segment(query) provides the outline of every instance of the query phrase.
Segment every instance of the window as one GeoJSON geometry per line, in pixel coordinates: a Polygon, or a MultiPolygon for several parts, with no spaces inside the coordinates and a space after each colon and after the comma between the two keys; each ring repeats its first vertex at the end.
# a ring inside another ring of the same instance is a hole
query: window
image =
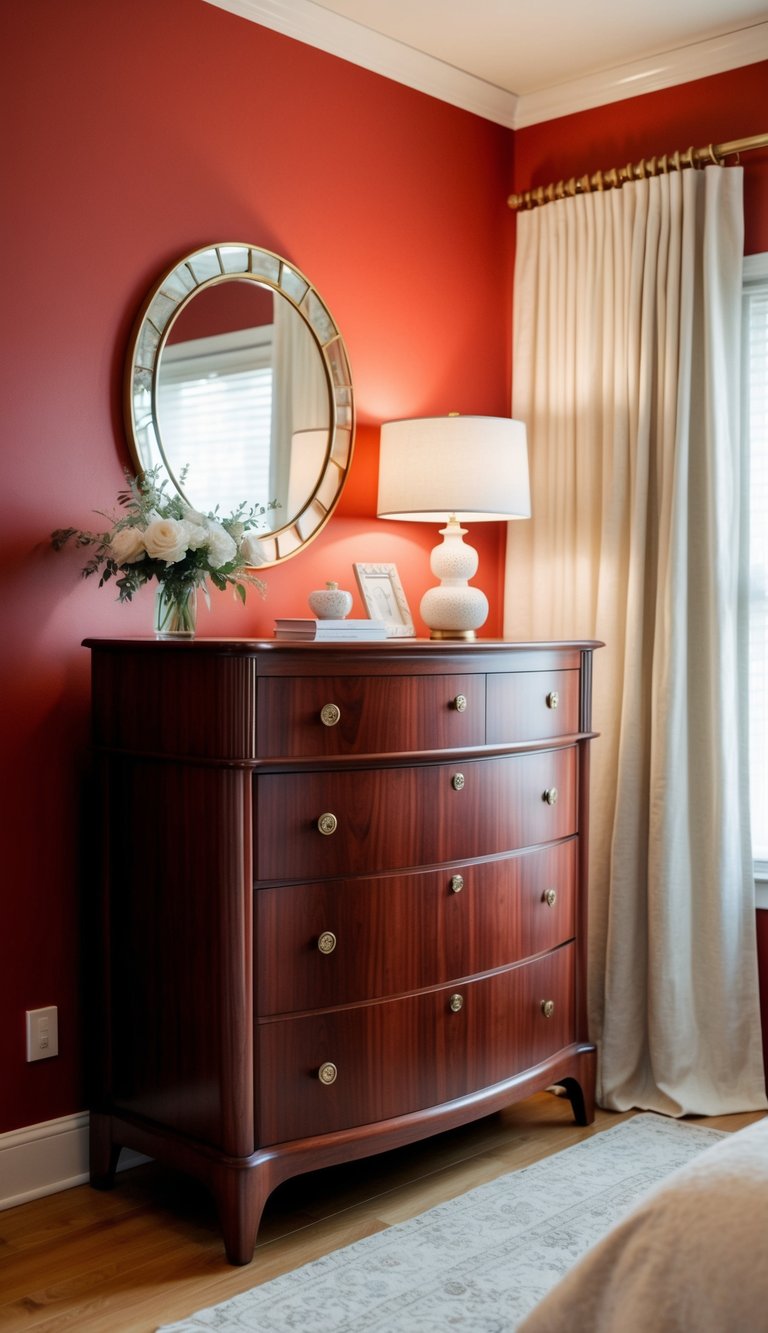
{"type": "Polygon", "coordinates": [[[158,397],[165,452],[177,474],[185,464],[189,470],[189,481],[185,489],[191,501],[216,493],[224,516],[245,500],[264,502],[270,491],[270,457],[272,401],[272,325],[218,335],[166,346],[158,397]]]}
{"type": "Polygon", "coordinates": [[[745,390],[745,427],[750,459],[750,653],[749,657],[750,769],[752,836],[756,878],[768,881],[768,254],[745,259],[744,318],[745,340],[744,372],[745,390]]]}

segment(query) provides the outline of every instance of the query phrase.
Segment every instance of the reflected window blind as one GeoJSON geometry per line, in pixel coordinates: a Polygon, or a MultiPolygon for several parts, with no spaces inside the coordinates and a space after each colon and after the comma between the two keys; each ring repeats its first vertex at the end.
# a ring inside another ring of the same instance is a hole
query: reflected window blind
{"type": "Polygon", "coordinates": [[[196,497],[218,497],[220,513],[225,517],[244,500],[266,503],[269,491],[272,397],[271,337],[256,345],[252,336],[246,344],[235,335],[223,335],[169,347],[164,358],[159,403],[164,446],[177,474],[185,464],[188,468],[188,479],[184,489],[193,503],[207,504],[196,497]]]}
{"type": "Polygon", "coordinates": [[[745,294],[745,333],[746,423],[750,465],[750,764],[753,855],[762,876],[768,875],[768,277],[748,287],[745,294]]]}

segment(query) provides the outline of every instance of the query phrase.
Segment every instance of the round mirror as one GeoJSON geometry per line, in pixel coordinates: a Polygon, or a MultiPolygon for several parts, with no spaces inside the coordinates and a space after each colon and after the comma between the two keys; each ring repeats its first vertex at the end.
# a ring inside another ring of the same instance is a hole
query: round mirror
{"type": "Polygon", "coordinates": [[[242,503],[278,506],[266,513],[259,534],[267,562],[276,563],[295,554],[323,528],[337,504],[350,464],[354,439],[353,395],[348,360],[339,331],[317,292],[296,268],[271,252],[241,244],[224,244],[197,251],[178,262],[152,290],[140,314],[130,343],[126,381],[125,416],[133,461],[140,472],[159,466],[192,507],[229,514],[242,503]]]}

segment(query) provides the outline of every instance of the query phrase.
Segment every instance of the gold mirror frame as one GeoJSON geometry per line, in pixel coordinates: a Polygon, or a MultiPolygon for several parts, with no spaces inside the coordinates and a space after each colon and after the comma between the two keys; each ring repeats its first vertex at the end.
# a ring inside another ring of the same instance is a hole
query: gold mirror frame
{"type": "MultiPolygon", "coordinates": [[[[264,534],[258,533],[267,563],[277,564],[296,554],[324,528],[338,503],[350,466],[354,443],[354,403],[349,362],[341,335],[324,302],[307,278],[293,265],[272,252],[246,244],[229,242],[202,248],[178,260],[151,291],[140,312],[129,345],[125,384],[124,413],[131,459],[140,474],[160,463],[178,491],[184,494],[166,459],[159,427],[157,407],[158,379],[161,356],[176,319],[198,293],[216,284],[233,281],[252,281],[290,302],[308,327],[322,360],[329,392],[330,422],[323,469],[301,508],[284,526],[264,534]]],[[[242,497],[249,502],[265,503],[265,497],[242,497]]]]}

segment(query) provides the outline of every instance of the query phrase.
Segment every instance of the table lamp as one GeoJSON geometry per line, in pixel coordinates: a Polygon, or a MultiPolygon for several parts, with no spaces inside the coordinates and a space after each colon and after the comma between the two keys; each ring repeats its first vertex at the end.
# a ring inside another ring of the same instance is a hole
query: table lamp
{"type": "Polygon", "coordinates": [[[443,540],[432,552],[429,565],[441,584],[426,591],[419,609],[433,639],[473,639],[488,616],[488,602],[484,593],[467,582],[477,571],[479,560],[476,550],[465,543],[463,521],[499,521],[531,517],[525,425],[515,419],[453,415],[384,422],[381,429],[377,515],[381,518],[446,523],[440,530],[443,540]]]}

